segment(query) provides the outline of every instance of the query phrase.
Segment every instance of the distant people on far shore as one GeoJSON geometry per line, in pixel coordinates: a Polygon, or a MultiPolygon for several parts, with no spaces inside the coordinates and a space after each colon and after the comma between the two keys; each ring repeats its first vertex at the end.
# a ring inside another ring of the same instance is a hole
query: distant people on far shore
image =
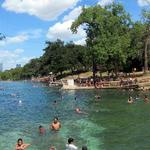
{"type": "Polygon", "coordinates": [[[130,95],[127,102],[128,104],[132,104],[134,102],[132,97],[130,95]]]}
{"type": "Polygon", "coordinates": [[[69,138],[68,141],[68,143],[66,145],[66,150],[78,150],[77,146],[74,145],[74,139],[73,138],[69,138]]]}
{"type": "Polygon", "coordinates": [[[17,143],[15,149],[16,150],[24,150],[32,144],[25,144],[23,143],[23,139],[19,138],[17,141],[17,143]]]}
{"type": "Polygon", "coordinates": [[[61,127],[61,123],[59,121],[57,117],[55,117],[51,125],[50,124],[50,129],[56,131],[58,131],[61,127]]]}
{"type": "Polygon", "coordinates": [[[41,135],[45,134],[46,131],[44,127],[40,125],[39,128],[39,134],[41,135]]]}

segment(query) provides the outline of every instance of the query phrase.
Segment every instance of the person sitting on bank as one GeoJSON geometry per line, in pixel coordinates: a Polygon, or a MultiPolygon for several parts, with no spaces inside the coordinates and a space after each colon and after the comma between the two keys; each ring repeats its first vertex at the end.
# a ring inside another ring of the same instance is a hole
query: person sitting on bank
{"type": "Polygon", "coordinates": [[[24,150],[32,144],[24,144],[22,139],[20,137],[17,141],[16,147],[15,150],[24,150]]]}
{"type": "Polygon", "coordinates": [[[74,144],[74,139],[73,138],[69,138],[68,141],[68,143],[66,145],[66,150],[78,150],[78,149],[74,144]]]}
{"type": "Polygon", "coordinates": [[[57,131],[61,128],[61,124],[58,119],[59,118],[55,117],[51,125],[50,124],[50,129],[57,131]]]}
{"type": "Polygon", "coordinates": [[[130,96],[129,95],[128,102],[126,103],[131,104],[134,102],[132,97],[130,96]]]}
{"type": "Polygon", "coordinates": [[[46,131],[44,127],[40,125],[39,128],[39,134],[41,135],[45,134],[46,131]]]}

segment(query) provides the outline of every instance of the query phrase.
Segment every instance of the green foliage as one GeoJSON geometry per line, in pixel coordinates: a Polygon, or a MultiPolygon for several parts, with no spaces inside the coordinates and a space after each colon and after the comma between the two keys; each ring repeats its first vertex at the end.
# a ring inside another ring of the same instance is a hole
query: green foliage
{"type": "Polygon", "coordinates": [[[0,72],[0,79],[3,80],[18,80],[22,79],[22,68],[17,68],[15,69],[7,70],[4,72],[0,72]]]}
{"type": "MultiPolygon", "coordinates": [[[[143,10],[142,15],[143,17],[141,21],[133,22],[131,19],[129,14],[124,10],[123,6],[119,4],[114,3],[110,5],[103,8],[98,5],[85,8],[82,8],[82,12],[76,20],[72,23],[71,29],[73,33],[77,33],[78,27],[82,26],[86,32],[86,46],[76,45],[73,42],[65,43],[59,39],[53,42],[49,41],[46,42],[46,46],[43,51],[43,55],[39,58],[33,59],[27,64],[22,68],[13,69],[0,73],[0,77],[4,80],[9,79],[15,80],[22,79],[28,79],[35,75],[35,77],[48,75],[51,71],[52,72],[57,75],[62,75],[67,72],[71,73],[88,70],[93,70],[93,78],[97,71],[110,71],[114,70],[117,74],[118,71],[131,71],[134,66],[139,70],[141,70],[143,65],[149,62],[147,58],[148,58],[150,45],[150,10],[143,10]]],[[[0,37],[2,37],[1,33],[0,37]]]]}
{"type": "Polygon", "coordinates": [[[73,23],[71,27],[72,32],[76,33],[77,29],[80,25],[84,25],[85,26],[85,30],[87,34],[87,44],[89,52],[89,54],[91,57],[91,62],[94,62],[95,67],[95,69],[98,64],[107,64],[108,61],[109,63],[110,64],[106,65],[108,71],[111,67],[111,69],[119,69],[119,68],[122,64],[126,63],[127,57],[127,50],[130,46],[131,39],[130,38],[129,27],[132,25],[131,22],[130,16],[126,13],[122,5],[113,3],[115,4],[113,4],[103,8],[99,5],[86,8],[83,8],[83,10],[81,14],[73,23]]]}

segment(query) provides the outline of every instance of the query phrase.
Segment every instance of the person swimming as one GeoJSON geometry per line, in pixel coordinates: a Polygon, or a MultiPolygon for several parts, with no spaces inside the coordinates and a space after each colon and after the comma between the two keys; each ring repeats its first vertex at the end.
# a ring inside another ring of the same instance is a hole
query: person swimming
{"type": "Polygon", "coordinates": [[[101,98],[101,96],[99,95],[95,95],[95,98],[98,100],[102,99],[101,98]]]}
{"type": "Polygon", "coordinates": [[[45,134],[46,131],[44,127],[40,125],[39,128],[39,134],[41,135],[45,134]]]}
{"type": "Polygon", "coordinates": [[[57,131],[61,128],[61,124],[58,119],[59,118],[55,117],[51,125],[50,124],[50,129],[53,130],[57,131]]]}
{"type": "Polygon", "coordinates": [[[146,94],[144,97],[144,103],[148,103],[149,101],[149,100],[146,94]]]}
{"type": "Polygon", "coordinates": [[[77,113],[81,113],[81,112],[80,108],[76,108],[75,110],[77,113]]]}
{"type": "Polygon", "coordinates": [[[134,102],[132,97],[130,95],[127,102],[128,104],[132,104],[134,102]]]}
{"type": "Polygon", "coordinates": [[[32,144],[25,144],[23,143],[23,139],[19,138],[17,141],[17,143],[15,149],[16,150],[24,150],[32,144]]]}
{"type": "Polygon", "coordinates": [[[58,101],[54,100],[53,105],[56,106],[57,106],[57,102],[58,101]]]}
{"type": "Polygon", "coordinates": [[[76,113],[81,114],[87,114],[87,113],[80,110],[81,109],[77,107],[75,110],[76,113]]]}
{"type": "Polygon", "coordinates": [[[53,146],[50,146],[50,149],[48,150],[55,150],[57,149],[53,146]]]}

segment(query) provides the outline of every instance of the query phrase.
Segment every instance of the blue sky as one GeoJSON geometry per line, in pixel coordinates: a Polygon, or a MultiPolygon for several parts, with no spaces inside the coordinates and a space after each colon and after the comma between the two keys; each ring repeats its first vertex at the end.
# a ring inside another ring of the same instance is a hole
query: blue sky
{"type": "MultiPolygon", "coordinates": [[[[113,2],[114,0],[0,0],[0,32],[6,36],[5,40],[0,42],[0,63],[4,63],[3,64],[4,69],[8,69],[13,68],[18,64],[22,64],[23,65],[33,58],[40,57],[43,53],[43,49],[45,46],[45,41],[49,40],[52,41],[56,40],[58,38],[67,41],[73,40],[77,44],[84,44],[86,35],[82,28],[79,28],[78,34],[73,35],[69,29],[73,20],[77,18],[81,11],[82,6],[89,6],[97,4],[104,6],[113,2]]],[[[141,16],[141,10],[145,7],[150,8],[150,0],[115,0],[115,1],[119,2],[123,4],[127,12],[129,12],[134,21],[140,20],[141,16]]]]}

